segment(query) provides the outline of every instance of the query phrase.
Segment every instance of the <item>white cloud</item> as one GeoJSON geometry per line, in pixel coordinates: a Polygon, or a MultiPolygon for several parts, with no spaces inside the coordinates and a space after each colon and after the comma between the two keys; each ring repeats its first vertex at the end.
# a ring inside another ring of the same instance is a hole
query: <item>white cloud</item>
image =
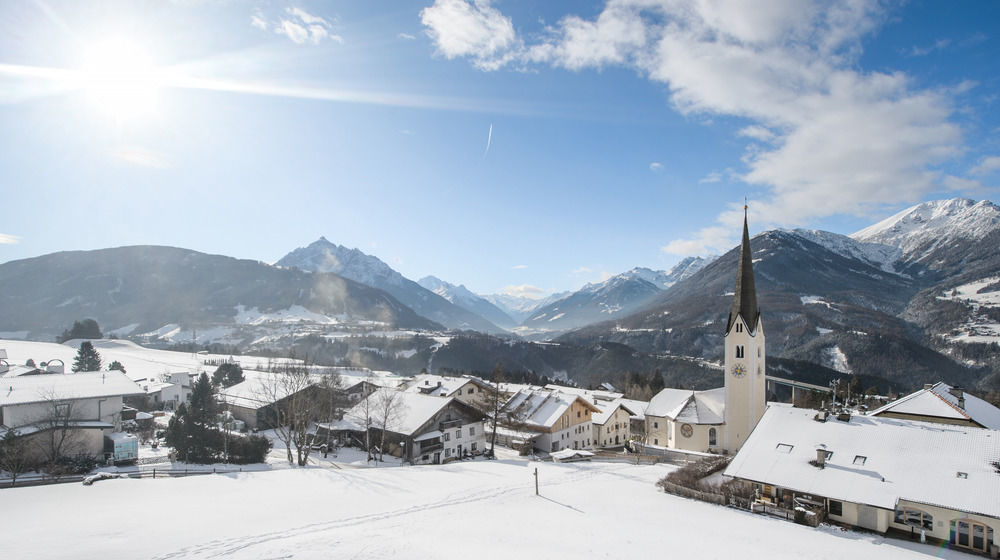
{"type": "Polygon", "coordinates": [[[700,185],[701,184],[716,183],[721,181],[723,176],[721,172],[715,171],[711,171],[706,176],[699,180],[700,185]]]}
{"type": "Polygon", "coordinates": [[[994,172],[1000,169],[1000,156],[989,156],[981,159],[979,163],[971,170],[972,173],[978,175],[986,175],[994,172]]]}
{"type": "Polygon", "coordinates": [[[540,299],[545,295],[546,291],[533,285],[524,284],[522,285],[510,285],[505,287],[502,293],[514,297],[533,299],[540,299]]]}
{"type": "Polygon", "coordinates": [[[943,50],[951,44],[951,39],[940,39],[931,45],[924,47],[913,46],[911,51],[909,54],[913,56],[924,56],[936,51],[943,50]]]}
{"type": "Polygon", "coordinates": [[[652,171],[657,172],[662,171],[664,167],[662,163],[658,162],[654,162],[650,163],[649,168],[652,171]]]}
{"type": "Polygon", "coordinates": [[[269,22],[258,10],[251,18],[251,25],[262,30],[272,29],[276,33],[284,36],[298,44],[310,43],[316,45],[326,40],[343,44],[343,37],[332,33],[333,21],[325,18],[311,14],[297,7],[290,7],[285,9],[285,14],[273,22],[269,22]]]}
{"type": "Polygon", "coordinates": [[[702,256],[710,254],[720,254],[730,249],[733,245],[736,234],[739,230],[735,223],[728,226],[712,226],[701,229],[690,239],[675,239],[660,249],[665,253],[682,256],[702,256]]]}
{"type": "MultiPolygon", "coordinates": [[[[903,72],[861,71],[857,64],[865,38],[890,17],[884,5],[873,0],[747,2],[740,0],[609,0],[596,18],[565,17],[529,46],[515,34],[511,20],[485,2],[440,1],[458,13],[488,12],[490,21],[502,22],[503,33],[493,32],[490,40],[463,40],[458,17],[448,19],[454,26],[432,25],[424,12],[424,22],[439,49],[450,58],[464,56],[480,67],[496,68],[508,63],[541,63],[578,70],[619,64],[668,87],[672,107],[684,115],[737,117],[749,121],[737,134],[752,141],[743,157],[745,168],[732,175],[764,191],[754,209],[757,226],[797,226],[833,214],[864,214],[885,204],[915,201],[944,184],[937,165],[963,150],[960,128],[951,121],[954,91],[919,89],[903,72]]],[[[718,237],[713,226],[693,240],[680,240],[667,246],[671,251],[711,245],[718,237]]],[[[721,215],[716,226],[726,224],[721,215]]]]}
{"type": "Polygon", "coordinates": [[[258,12],[251,16],[251,25],[256,28],[263,30],[267,30],[268,24],[263,15],[258,12]]]}
{"type": "Polygon", "coordinates": [[[397,36],[397,38],[405,40],[415,40],[416,38],[417,37],[411,34],[400,32],[397,36]]]}
{"type": "Polygon", "coordinates": [[[13,235],[0,233],[0,244],[18,244],[20,241],[20,237],[13,235]]]}
{"type": "Polygon", "coordinates": [[[427,27],[426,33],[434,42],[439,52],[449,59],[457,57],[470,57],[476,66],[484,70],[496,70],[518,56],[519,44],[511,20],[490,5],[489,0],[475,0],[471,3],[464,0],[436,0],[433,5],[423,9],[420,13],[422,23],[427,27]]]}
{"type": "Polygon", "coordinates": [[[941,180],[945,187],[953,191],[963,193],[976,193],[985,191],[986,187],[979,181],[950,175],[947,175],[941,180]]]}
{"type": "Polygon", "coordinates": [[[528,267],[528,265],[520,264],[512,267],[512,270],[520,270],[527,269],[528,267]]]}
{"type": "Polygon", "coordinates": [[[171,168],[172,164],[167,156],[164,154],[137,147],[124,146],[108,151],[109,155],[121,161],[134,165],[155,169],[163,170],[171,168]]]}
{"type": "Polygon", "coordinates": [[[590,268],[585,266],[582,266],[575,269],[570,272],[571,275],[577,275],[586,274],[594,271],[590,268]]]}

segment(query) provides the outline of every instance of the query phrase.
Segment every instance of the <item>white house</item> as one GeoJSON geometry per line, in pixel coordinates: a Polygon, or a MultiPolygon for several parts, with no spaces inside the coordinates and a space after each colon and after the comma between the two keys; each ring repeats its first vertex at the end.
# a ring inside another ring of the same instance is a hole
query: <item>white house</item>
{"type": "Polygon", "coordinates": [[[12,429],[40,444],[47,433],[57,429],[72,434],[73,447],[64,450],[65,454],[82,453],[100,457],[104,449],[104,436],[120,430],[121,415],[124,397],[144,394],[143,390],[119,370],[66,374],[45,374],[3,378],[0,391],[0,435],[12,429]]]}
{"type": "Polygon", "coordinates": [[[592,415],[593,437],[593,443],[594,447],[611,448],[624,446],[631,439],[631,419],[634,413],[631,407],[621,399],[610,401],[597,400],[594,403],[601,411],[592,415]]]}
{"type": "Polygon", "coordinates": [[[505,428],[516,430],[521,435],[528,433],[536,435],[532,439],[534,448],[548,453],[565,449],[591,449],[594,445],[592,421],[592,415],[602,411],[582,396],[547,390],[521,390],[514,394],[501,408],[500,417],[505,428]]]}
{"type": "Polygon", "coordinates": [[[965,392],[960,387],[952,387],[940,381],[939,383],[927,385],[922,389],[898,399],[871,412],[871,416],[891,417],[929,422],[979,427],[1000,430],[1000,409],[981,399],[965,392]]]}
{"type": "Polygon", "coordinates": [[[376,440],[371,443],[376,446],[381,435],[382,423],[386,424],[386,453],[402,458],[412,464],[436,464],[481,454],[485,449],[484,413],[454,397],[444,397],[401,391],[389,388],[381,388],[346,412],[343,420],[332,425],[318,424],[318,428],[339,431],[353,431],[358,441],[364,441],[365,429],[373,429],[376,440]],[[379,403],[383,392],[394,392],[396,399],[388,423],[381,417],[379,403]]]}
{"type": "Polygon", "coordinates": [[[421,374],[402,383],[400,389],[408,393],[416,393],[442,397],[452,397],[471,405],[476,406],[486,403],[489,399],[493,389],[490,384],[477,377],[471,376],[454,377],[426,374],[421,374]]]}
{"type": "Polygon", "coordinates": [[[772,405],[723,474],[752,484],[761,496],[790,508],[802,503],[824,507],[829,520],[880,532],[895,531],[921,533],[960,548],[989,553],[1000,528],[1000,431],[964,426],[937,424],[877,416],[844,416],[846,422],[811,410],[772,405]]]}

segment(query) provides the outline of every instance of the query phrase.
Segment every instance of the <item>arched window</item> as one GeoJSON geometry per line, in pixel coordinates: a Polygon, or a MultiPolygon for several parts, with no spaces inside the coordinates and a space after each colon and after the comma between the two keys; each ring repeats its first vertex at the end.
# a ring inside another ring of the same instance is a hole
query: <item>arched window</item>
{"type": "Polygon", "coordinates": [[[717,432],[715,428],[714,427],[709,429],[709,446],[713,446],[717,445],[717,432]]]}
{"type": "Polygon", "coordinates": [[[736,358],[743,358],[744,356],[744,347],[740,345],[741,346],[736,346],[735,353],[736,351],[736,358]]]}

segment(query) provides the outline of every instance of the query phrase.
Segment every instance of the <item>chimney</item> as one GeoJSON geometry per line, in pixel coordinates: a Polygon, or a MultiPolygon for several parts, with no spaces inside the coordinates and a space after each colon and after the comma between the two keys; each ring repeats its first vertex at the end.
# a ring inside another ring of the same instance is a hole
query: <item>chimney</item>
{"type": "Polygon", "coordinates": [[[817,454],[816,461],[816,465],[820,468],[825,468],[826,449],[820,447],[816,449],[817,454]]]}
{"type": "Polygon", "coordinates": [[[964,391],[960,386],[956,386],[949,389],[949,393],[953,396],[957,398],[958,402],[958,407],[964,410],[965,406],[964,391]]]}
{"type": "Polygon", "coordinates": [[[934,384],[926,383],[928,384],[924,384],[924,389],[927,390],[933,388],[934,384]]]}

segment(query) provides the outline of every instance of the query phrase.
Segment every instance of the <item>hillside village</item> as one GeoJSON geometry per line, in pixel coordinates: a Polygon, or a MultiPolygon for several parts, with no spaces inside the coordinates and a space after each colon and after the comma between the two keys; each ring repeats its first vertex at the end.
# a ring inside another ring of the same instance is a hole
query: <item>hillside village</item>
{"type": "Polygon", "coordinates": [[[0,483],[24,497],[51,483],[72,482],[110,486],[122,483],[100,479],[120,477],[172,476],[182,470],[232,472],[236,463],[286,462],[300,466],[335,465],[338,456],[353,457],[357,466],[404,465],[436,470],[468,461],[486,478],[491,466],[516,462],[626,465],[673,466],[657,484],[674,499],[688,498],[817,527],[843,527],[997,557],[1000,504],[1000,408],[941,381],[867,411],[821,387],[766,375],[765,308],[758,307],[750,236],[745,218],[735,288],[724,337],[724,386],[698,391],[666,387],[646,401],[631,399],[608,384],[591,390],[552,384],[541,386],[505,382],[499,366],[493,379],[425,374],[409,377],[358,368],[322,368],[289,358],[239,366],[235,357],[145,350],[130,342],[74,339],[62,345],[3,340],[0,403],[0,483]],[[824,398],[813,408],[767,401],[768,387],[777,383],[824,398]],[[98,349],[114,359],[117,369],[101,370],[98,349]],[[44,364],[26,361],[35,353],[47,352],[44,364]],[[73,373],[64,371],[76,344],[73,373]],[[261,457],[253,455],[254,441],[262,442],[261,457]],[[206,364],[218,364],[210,382],[206,364]],[[200,365],[184,371],[184,362],[200,365]]]}

